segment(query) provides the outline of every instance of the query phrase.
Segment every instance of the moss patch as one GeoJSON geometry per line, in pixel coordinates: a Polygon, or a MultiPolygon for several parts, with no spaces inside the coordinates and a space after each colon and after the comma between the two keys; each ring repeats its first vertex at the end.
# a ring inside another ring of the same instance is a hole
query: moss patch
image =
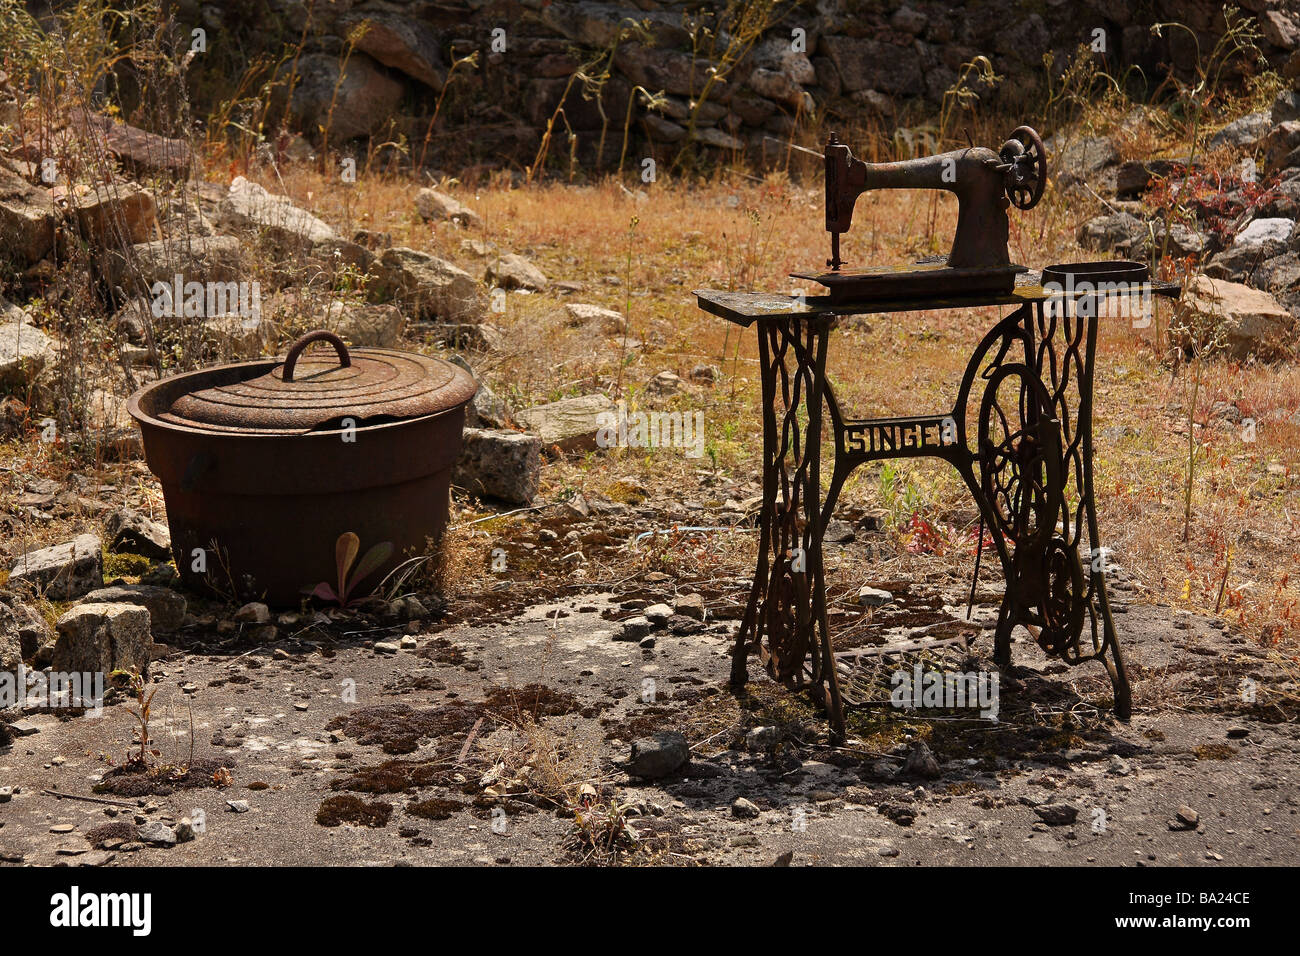
{"type": "Polygon", "coordinates": [[[386,826],[392,814],[392,805],[381,801],[368,803],[352,795],[338,795],[326,798],[319,807],[316,816],[316,822],[322,826],[335,827],[346,823],[374,828],[380,828],[386,826]]]}

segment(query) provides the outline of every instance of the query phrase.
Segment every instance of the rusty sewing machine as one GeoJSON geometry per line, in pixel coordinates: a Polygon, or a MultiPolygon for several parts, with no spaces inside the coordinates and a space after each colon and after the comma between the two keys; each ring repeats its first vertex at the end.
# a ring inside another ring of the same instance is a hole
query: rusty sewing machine
{"type": "Polygon", "coordinates": [[[824,297],[697,290],[700,308],[740,325],[758,327],[764,425],[763,493],[757,566],[734,652],[731,683],[744,686],[748,653],[757,650],[771,677],[793,689],[809,689],[826,709],[837,737],[844,733],[844,705],[867,686],[857,667],[870,649],[834,650],[828,620],[822,538],[844,483],[855,468],[869,461],[928,456],[947,460],[960,474],[980,513],[971,603],[982,556],[990,539],[1006,582],[994,635],[995,661],[1009,667],[1013,628],[1023,625],[1047,654],[1073,665],[1098,659],[1111,679],[1115,716],[1129,718],[1130,692],[1106,590],[1107,550],[1101,544],[1093,492],[1092,392],[1100,283],[1120,277],[1154,294],[1175,295],[1176,285],[1149,282],[1144,266],[1132,263],[1089,263],[1052,267],[1038,280],[1009,259],[1009,206],[1029,211],[1040,202],[1047,179],[1047,153],[1037,132],[1021,125],[997,151],[974,146],[904,161],[873,164],[860,161],[832,134],[825,148],[825,225],[832,238],[828,271],[793,273],[827,288],[824,297]],[[975,346],[951,407],[934,414],[874,419],[846,418],[826,377],[827,346],[838,315],[885,314],[979,306],[1011,306],[975,346]],[[896,188],[949,190],[960,201],[956,233],[947,259],[894,266],[845,269],[840,237],[851,229],[856,201],[865,191],[896,188]],[[829,482],[823,490],[821,454],[823,412],[830,422],[835,451],[829,482]]]}

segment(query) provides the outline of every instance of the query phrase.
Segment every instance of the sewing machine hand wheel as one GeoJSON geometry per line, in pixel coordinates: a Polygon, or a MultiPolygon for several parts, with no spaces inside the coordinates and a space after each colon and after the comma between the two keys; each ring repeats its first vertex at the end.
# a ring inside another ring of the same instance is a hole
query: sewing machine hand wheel
{"type": "Polygon", "coordinates": [[[1000,150],[1004,175],[1006,195],[1012,204],[1023,210],[1033,209],[1041,199],[1047,176],[1045,147],[1038,133],[1027,125],[1016,128],[1000,150]]]}

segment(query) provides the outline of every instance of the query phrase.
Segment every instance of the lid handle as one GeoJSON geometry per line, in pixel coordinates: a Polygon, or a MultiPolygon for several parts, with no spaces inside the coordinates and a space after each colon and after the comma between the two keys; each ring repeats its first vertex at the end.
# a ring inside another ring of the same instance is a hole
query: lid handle
{"type": "Polygon", "coordinates": [[[350,356],[346,346],[342,339],[333,333],[323,330],[317,330],[306,334],[299,338],[289,349],[283,366],[283,382],[292,382],[294,369],[301,353],[310,345],[318,341],[325,341],[333,346],[339,358],[340,367],[350,367],[351,363],[350,356]]]}

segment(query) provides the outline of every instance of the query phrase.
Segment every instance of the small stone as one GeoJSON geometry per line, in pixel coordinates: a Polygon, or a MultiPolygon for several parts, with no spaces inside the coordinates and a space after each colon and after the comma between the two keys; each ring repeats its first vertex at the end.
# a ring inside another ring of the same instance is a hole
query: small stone
{"type": "Polygon", "coordinates": [[[776,727],[770,726],[760,726],[752,729],[745,735],[745,747],[751,753],[758,753],[766,751],[775,745],[779,738],[779,733],[776,727]]]}
{"type": "Polygon", "coordinates": [[[104,529],[109,542],[109,549],[115,553],[126,553],[140,555],[157,560],[165,561],[171,558],[171,539],[167,525],[152,520],[128,507],[111,514],[104,529]]]}
{"type": "Polygon", "coordinates": [[[517,289],[531,291],[544,291],[548,285],[548,279],[532,262],[520,255],[511,253],[489,261],[484,278],[489,285],[506,289],[517,289]]]}
{"type": "Polygon", "coordinates": [[[732,816],[743,819],[751,819],[759,816],[761,812],[759,807],[749,800],[743,797],[737,797],[732,803],[730,808],[732,816]]]}
{"type": "Polygon", "coordinates": [[[1188,805],[1180,805],[1176,812],[1175,820],[1170,822],[1170,829],[1183,830],[1195,830],[1199,825],[1199,813],[1188,805]]]}
{"type": "Polygon", "coordinates": [[[756,847],[760,844],[757,836],[750,834],[744,834],[732,837],[729,841],[729,845],[734,848],[741,848],[756,847]]]}
{"type": "Polygon", "coordinates": [[[631,753],[625,769],[629,775],[651,779],[666,777],[683,767],[690,759],[689,745],[684,736],[677,732],[665,731],[633,741],[631,753]]]}
{"type": "Polygon", "coordinates": [[[195,831],[191,820],[187,817],[181,819],[174,829],[177,843],[189,842],[195,839],[195,831]]]}
{"type": "MultiPolygon", "coordinates": [[[[160,822],[146,822],[138,828],[138,839],[145,843],[157,846],[174,846],[177,841],[176,833],[172,828],[160,822]]],[[[121,849],[125,849],[124,845],[121,849]]]]}
{"type": "Polygon", "coordinates": [[[0,804],[6,803],[11,801],[13,794],[13,786],[0,787],[0,804]]]}
{"type": "Polygon", "coordinates": [[[240,623],[267,624],[271,622],[272,618],[270,610],[266,604],[258,602],[251,602],[241,607],[233,616],[233,620],[240,623]]]}
{"type": "Polygon", "coordinates": [[[406,635],[399,640],[399,648],[406,650],[415,650],[418,646],[418,642],[414,636],[406,635]]]}
{"type": "Polygon", "coordinates": [[[1049,803],[1036,806],[1034,810],[1041,820],[1049,826],[1063,826],[1073,824],[1078,816],[1078,809],[1072,805],[1065,803],[1049,803]]]}
{"type": "Polygon", "coordinates": [[[897,857],[900,855],[900,851],[896,847],[890,846],[883,846],[878,848],[878,855],[882,857],[889,858],[897,857]]]}
{"type": "Polygon", "coordinates": [[[644,637],[639,641],[639,647],[646,650],[652,649],[656,646],[657,640],[652,634],[648,636],[644,637]]]}
{"type": "Polygon", "coordinates": [[[706,611],[703,596],[697,593],[678,596],[673,607],[676,614],[690,618],[697,621],[704,621],[706,611]]]}
{"type": "Polygon", "coordinates": [[[227,807],[233,812],[239,814],[245,813],[250,810],[250,806],[248,802],[244,800],[227,800],[227,807]]]}
{"type": "Polygon", "coordinates": [[[646,608],[643,613],[645,617],[649,622],[657,627],[661,627],[665,625],[673,613],[673,609],[669,605],[662,603],[657,603],[646,608]]]}
{"type": "Polygon", "coordinates": [[[57,824],[50,827],[49,832],[53,834],[66,834],[71,833],[77,828],[72,824],[65,823],[63,824],[57,824]]]}
{"type": "Polygon", "coordinates": [[[867,586],[863,586],[858,592],[857,599],[859,605],[874,607],[882,606],[893,601],[894,597],[892,593],[888,591],[867,586]]]}
{"type": "Polygon", "coordinates": [[[1249,736],[1249,729],[1244,727],[1236,727],[1228,729],[1227,736],[1230,739],[1243,739],[1249,736]]]}
{"type": "Polygon", "coordinates": [[[938,779],[942,773],[937,760],[928,745],[923,741],[917,741],[913,746],[899,772],[898,776],[915,776],[927,779],[938,779]]]}
{"type": "Polygon", "coordinates": [[[40,732],[40,728],[30,720],[22,719],[8,724],[9,729],[15,736],[24,737],[34,735],[40,732]]]}
{"type": "Polygon", "coordinates": [[[620,630],[615,636],[615,640],[626,641],[638,641],[649,634],[652,628],[651,622],[645,616],[634,616],[623,621],[620,630]]]}
{"type": "Polygon", "coordinates": [[[374,645],[375,652],[382,654],[397,654],[400,649],[400,645],[395,642],[376,642],[374,645]]]}
{"type": "Polygon", "coordinates": [[[309,704],[302,702],[295,702],[293,706],[296,711],[303,712],[309,710],[309,704]]]}

